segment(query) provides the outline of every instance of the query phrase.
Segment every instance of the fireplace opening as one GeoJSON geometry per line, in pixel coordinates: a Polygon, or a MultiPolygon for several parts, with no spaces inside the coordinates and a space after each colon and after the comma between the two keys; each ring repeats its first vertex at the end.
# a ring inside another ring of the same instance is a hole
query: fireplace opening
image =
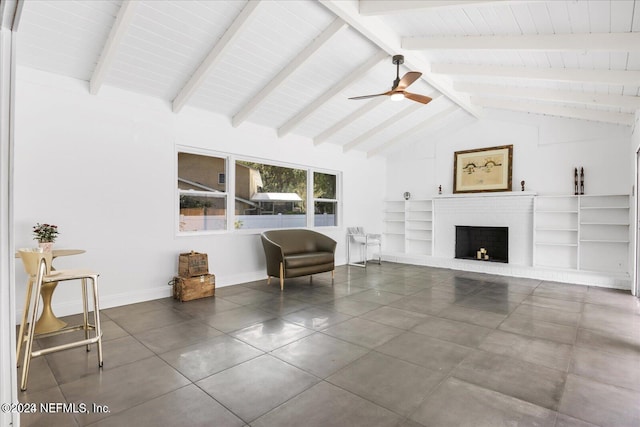
{"type": "Polygon", "coordinates": [[[474,260],[495,262],[508,263],[508,227],[467,226],[456,226],[455,258],[462,259],[470,259],[474,260]]]}

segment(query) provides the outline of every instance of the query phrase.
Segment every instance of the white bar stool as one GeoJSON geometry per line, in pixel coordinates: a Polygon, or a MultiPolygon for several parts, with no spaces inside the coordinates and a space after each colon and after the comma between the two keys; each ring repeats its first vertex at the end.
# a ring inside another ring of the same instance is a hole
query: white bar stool
{"type": "Polygon", "coordinates": [[[51,259],[51,254],[44,253],[31,250],[20,250],[19,253],[26,271],[29,276],[29,281],[27,287],[27,294],[18,338],[16,359],[19,360],[22,345],[24,344],[25,350],[20,390],[25,391],[27,387],[27,382],[31,358],[63,350],[82,346],[86,346],[86,350],[90,351],[90,344],[97,343],[98,353],[98,367],[103,367],[102,332],[100,323],[98,289],[98,274],[92,271],[77,269],[50,271],[51,259]],[[47,283],[71,281],[72,280],[81,280],[83,307],[83,323],[75,326],[68,326],[57,331],[37,335],[38,338],[42,338],[80,330],[84,330],[84,339],[33,351],[33,340],[35,336],[35,325],[37,319],[41,287],[47,283]],[[87,278],[92,281],[94,313],[94,325],[88,323],[87,278]],[[89,330],[95,331],[94,337],[89,338],[89,330]],[[28,326],[26,322],[30,315],[28,326]]]}

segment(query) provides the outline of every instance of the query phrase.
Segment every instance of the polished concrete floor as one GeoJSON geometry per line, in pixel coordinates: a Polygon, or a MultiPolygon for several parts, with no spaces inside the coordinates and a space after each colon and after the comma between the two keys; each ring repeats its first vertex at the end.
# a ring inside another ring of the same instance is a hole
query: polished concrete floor
{"type": "Polygon", "coordinates": [[[77,348],[34,359],[27,392],[20,393],[23,402],[66,402],[86,405],[90,413],[24,414],[22,426],[216,426],[291,427],[404,426],[640,426],[640,303],[627,292],[574,285],[386,263],[366,267],[338,267],[333,285],[329,274],[286,281],[282,294],[277,284],[261,281],[217,289],[216,297],[182,303],[166,299],[103,310],[105,364],[103,370],[97,369],[96,352],[77,348]],[[94,403],[110,412],[93,412],[94,403]]]}

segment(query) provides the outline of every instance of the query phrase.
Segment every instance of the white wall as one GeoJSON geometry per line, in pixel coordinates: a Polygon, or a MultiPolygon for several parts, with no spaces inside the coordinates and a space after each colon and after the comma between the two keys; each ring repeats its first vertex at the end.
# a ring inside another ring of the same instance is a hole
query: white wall
{"type": "MultiPolygon", "coordinates": [[[[341,148],[327,144],[315,147],[309,139],[294,136],[278,139],[274,130],[246,123],[233,129],[228,118],[186,107],[179,115],[171,112],[169,103],[106,87],[96,96],[89,95],[86,82],[19,67],[18,71],[15,170],[15,228],[17,248],[35,246],[30,230],[37,221],[57,224],[61,232],[56,247],[87,249],[87,254],[57,259],[53,264],[58,268],[81,266],[94,268],[101,273],[101,301],[105,307],[168,296],[170,292],[167,282],[176,274],[178,253],[194,249],[209,254],[210,272],[215,273],[218,286],[265,278],[264,256],[258,234],[239,232],[214,235],[181,237],[175,235],[176,187],[175,182],[176,144],[239,155],[341,171],[343,175],[343,221],[341,227],[320,230],[338,241],[338,263],[344,263],[344,226],[362,225],[373,231],[381,231],[381,206],[385,185],[385,161],[380,158],[367,159],[360,153],[342,154],[341,148]]],[[[79,292],[60,288],[54,295],[54,311],[60,315],[79,312],[79,292]]],[[[22,305],[26,278],[17,260],[17,302],[22,305]]]]}
{"type": "Polygon", "coordinates": [[[388,158],[387,167],[387,198],[400,199],[404,191],[411,191],[412,198],[429,197],[437,194],[438,185],[442,185],[443,194],[451,194],[453,185],[453,161],[454,151],[513,144],[513,190],[520,191],[520,180],[525,180],[525,189],[542,195],[561,194],[573,194],[573,181],[574,167],[585,167],[585,194],[630,194],[632,182],[632,166],[628,160],[631,128],[586,121],[516,113],[501,112],[497,111],[487,111],[487,117],[477,120],[468,118],[462,121],[467,126],[460,126],[460,121],[438,133],[435,138],[403,147],[399,152],[388,158]]]}
{"type": "Polygon", "coordinates": [[[637,168],[637,154],[640,149],[640,109],[635,112],[635,119],[631,137],[630,152],[630,156],[631,168],[634,173],[633,179],[634,189],[631,204],[631,212],[632,236],[632,241],[629,266],[632,266],[632,275],[633,279],[632,286],[632,293],[637,296],[640,295],[640,287],[637,262],[639,257],[638,251],[638,226],[639,222],[637,209],[638,205],[638,187],[637,177],[640,172],[637,168]]]}

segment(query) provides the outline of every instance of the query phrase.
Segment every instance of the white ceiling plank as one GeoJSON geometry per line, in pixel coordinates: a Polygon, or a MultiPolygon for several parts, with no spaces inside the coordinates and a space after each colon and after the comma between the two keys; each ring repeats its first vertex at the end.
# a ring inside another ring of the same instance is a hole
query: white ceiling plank
{"type": "Polygon", "coordinates": [[[510,110],[523,112],[556,116],[593,121],[610,123],[630,126],[633,124],[634,114],[604,111],[589,109],[580,109],[541,103],[527,102],[522,102],[510,100],[485,97],[471,97],[472,101],[484,107],[510,110]]]}
{"type": "Polygon", "coordinates": [[[96,66],[89,81],[89,85],[90,93],[94,95],[97,94],[104,81],[106,74],[113,63],[115,57],[120,44],[129,27],[137,6],[137,2],[130,0],[124,0],[119,10],[118,14],[110,32],[96,66]]]}
{"type": "Polygon", "coordinates": [[[640,71],[604,70],[582,69],[562,69],[540,68],[510,67],[457,64],[432,64],[432,73],[437,73],[450,75],[481,76],[499,78],[524,79],[571,82],[610,84],[626,84],[635,85],[640,84],[640,71]]]}
{"type": "Polygon", "coordinates": [[[453,105],[441,111],[426,119],[419,124],[394,137],[394,138],[368,151],[366,156],[369,158],[376,155],[398,143],[408,136],[414,134],[440,122],[455,111],[459,110],[459,106],[453,105]]]}
{"type": "Polygon", "coordinates": [[[366,103],[364,106],[350,114],[314,138],[314,144],[318,145],[325,142],[339,131],[374,109],[384,102],[390,100],[385,97],[378,97],[366,103]]]}
{"type": "Polygon", "coordinates": [[[334,86],[302,110],[279,128],[277,132],[279,137],[282,137],[289,133],[304,121],[308,117],[332,98],[340,93],[344,89],[363,77],[369,71],[380,62],[384,59],[389,58],[385,51],[379,51],[378,53],[352,72],[346,78],[341,79],[340,83],[334,86]]]}
{"type": "Polygon", "coordinates": [[[610,13],[611,25],[611,32],[617,32],[632,31],[632,23],[634,4],[633,0],[620,0],[616,1],[612,1],[610,4],[611,9],[610,13]]]}
{"type": "Polygon", "coordinates": [[[248,1],[246,5],[203,61],[194,72],[190,78],[182,88],[178,94],[173,100],[172,104],[173,112],[178,113],[198,89],[203,84],[211,70],[219,63],[222,58],[224,53],[233,45],[233,43],[247,27],[261,1],[248,1]]]}
{"type": "Polygon", "coordinates": [[[430,50],[434,49],[453,50],[515,50],[520,51],[524,50],[533,51],[577,51],[581,52],[596,51],[640,51],[640,33],[586,33],[584,34],[502,35],[486,36],[422,37],[410,37],[402,38],[402,48],[409,50],[430,50]]]}
{"type": "MultiPolygon", "coordinates": [[[[458,8],[472,5],[495,4],[499,5],[502,4],[517,3],[513,0],[487,0],[483,1],[479,0],[451,0],[447,1],[433,0],[426,1],[422,0],[359,0],[359,13],[366,16],[395,14],[399,13],[415,11],[442,8],[458,8]]],[[[533,2],[544,1],[542,0],[527,0],[533,2]]]]}
{"type": "MultiPolygon", "coordinates": [[[[337,0],[317,0],[333,13],[341,18],[362,35],[391,55],[404,54],[401,44],[401,38],[393,29],[376,17],[366,17],[359,14],[357,1],[337,0]]],[[[421,78],[438,91],[472,115],[478,119],[481,115],[481,110],[473,106],[466,97],[453,91],[450,81],[445,78],[433,76],[430,72],[430,65],[426,60],[414,55],[405,58],[405,66],[410,69],[423,71],[421,78]]]]}
{"type": "Polygon", "coordinates": [[[425,105],[414,102],[412,104],[390,117],[386,120],[375,126],[355,139],[349,142],[343,146],[343,152],[345,153],[355,148],[377,134],[381,132],[388,127],[396,123],[425,105]]]}
{"type": "Polygon", "coordinates": [[[319,49],[332,37],[347,26],[345,22],[338,17],[329,26],[288,64],[257,94],[235,114],[232,120],[232,125],[236,127],[246,120],[267,97],[283,83],[286,79],[306,62],[319,49]]]}
{"type": "Polygon", "coordinates": [[[611,1],[587,1],[589,15],[590,33],[602,33],[611,31],[611,19],[610,15],[611,1]]]}
{"type": "Polygon", "coordinates": [[[564,103],[596,105],[612,107],[632,108],[636,109],[640,108],[640,98],[635,96],[610,95],[606,94],[581,92],[562,90],[556,90],[526,87],[504,86],[463,82],[455,82],[454,89],[469,93],[473,96],[478,95],[486,95],[555,102],[564,103]]]}

